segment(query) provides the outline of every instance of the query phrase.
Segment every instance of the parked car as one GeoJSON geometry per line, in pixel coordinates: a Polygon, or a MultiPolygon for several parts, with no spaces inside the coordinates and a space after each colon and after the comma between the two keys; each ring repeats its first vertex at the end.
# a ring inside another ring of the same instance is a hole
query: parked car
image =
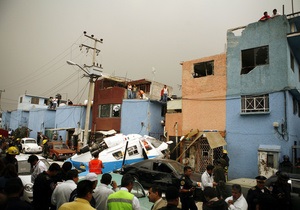
{"type": "MultiPolygon", "coordinates": [[[[148,159],[143,161],[128,165],[124,165],[120,170],[119,173],[123,174],[123,175],[128,173],[132,175],[135,179],[141,183],[143,187],[147,189],[151,187],[152,184],[157,184],[161,186],[164,192],[168,186],[172,185],[179,186],[180,179],[184,173],[184,165],[174,160],[166,159],[148,159]]],[[[194,181],[196,187],[196,182],[201,182],[201,174],[197,173],[193,173],[191,176],[192,181],[194,181]]]]}
{"type": "Polygon", "coordinates": [[[25,153],[41,153],[42,151],[42,147],[37,144],[37,140],[33,138],[23,138],[21,139],[22,151],[20,152],[25,153]]]}
{"type": "MultiPolygon", "coordinates": [[[[227,182],[226,183],[226,190],[229,197],[231,194],[231,187],[233,184],[237,184],[241,185],[242,189],[242,192],[245,198],[247,197],[248,190],[256,185],[256,181],[255,179],[247,178],[237,178],[239,179],[234,179],[227,182]]],[[[289,174],[290,179],[289,180],[288,182],[291,184],[292,192],[291,190],[292,206],[297,208],[294,209],[298,209],[300,205],[300,175],[298,174],[289,174]]],[[[269,185],[277,180],[277,177],[275,175],[270,177],[266,180],[266,187],[271,186],[269,185]]]]}
{"type": "Polygon", "coordinates": [[[50,142],[48,143],[49,147],[49,157],[53,159],[54,161],[59,160],[67,160],[65,159],[69,158],[75,154],[76,152],[68,147],[65,143],[59,142],[50,142]]]}
{"type": "MultiPolygon", "coordinates": [[[[31,183],[31,167],[30,163],[27,162],[29,155],[27,154],[19,154],[21,155],[17,155],[16,158],[18,161],[18,174],[24,186],[24,192],[22,198],[25,201],[29,203],[31,203],[33,199],[33,191],[32,186],[33,188],[33,183],[31,183]]],[[[44,162],[44,163],[48,168],[50,165],[46,159],[40,156],[38,156],[39,159],[44,162]]]]}
{"type": "MultiPolygon", "coordinates": [[[[141,210],[148,210],[152,208],[153,203],[149,202],[146,191],[138,181],[135,181],[134,184],[133,188],[131,191],[132,195],[133,194],[139,199],[141,210]]],[[[115,173],[110,173],[112,176],[112,180],[116,181],[116,182],[118,185],[120,189],[121,181],[123,175],[115,173]]],[[[84,172],[79,174],[80,180],[84,178],[87,173],[88,172],[84,172]]],[[[98,185],[100,185],[100,182],[102,175],[103,174],[99,174],[98,177],[98,185]]]]}

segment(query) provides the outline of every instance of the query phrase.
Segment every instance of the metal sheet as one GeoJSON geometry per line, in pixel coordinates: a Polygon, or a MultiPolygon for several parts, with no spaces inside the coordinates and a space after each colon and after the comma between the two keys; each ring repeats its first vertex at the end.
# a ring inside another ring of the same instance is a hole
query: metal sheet
{"type": "Polygon", "coordinates": [[[209,144],[212,149],[223,146],[227,144],[223,137],[221,136],[219,132],[204,132],[205,136],[207,139],[209,144]]]}

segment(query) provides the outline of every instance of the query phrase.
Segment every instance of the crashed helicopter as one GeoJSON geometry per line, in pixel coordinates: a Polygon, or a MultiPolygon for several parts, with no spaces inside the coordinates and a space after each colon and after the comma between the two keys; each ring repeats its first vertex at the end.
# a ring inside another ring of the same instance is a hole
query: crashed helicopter
{"type": "Polygon", "coordinates": [[[104,167],[102,170],[103,173],[108,173],[121,168],[124,164],[125,165],[141,161],[145,159],[158,158],[163,158],[168,150],[168,142],[166,143],[146,135],[142,136],[138,134],[131,134],[127,135],[121,134],[115,134],[112,136],[106,137],[99,143],[92,145],[92,147],[86,147],[83,152],[77,154],[66,160],[71,162],[75,168],[83,172],[89,172],[89,161],[91,160],[94,153],[99,153],[99,159],[102,160],[104,167]]]}

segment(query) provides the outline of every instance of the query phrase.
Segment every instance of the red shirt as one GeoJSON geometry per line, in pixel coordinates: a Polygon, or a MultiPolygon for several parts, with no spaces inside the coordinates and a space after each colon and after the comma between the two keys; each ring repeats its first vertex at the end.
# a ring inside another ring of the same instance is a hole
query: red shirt
{"type": "Polygon", "coordinates": [[[90,161],[89,164],[89,172],[92,172],[98,174],[102,174],[102,168],[104,168],[102,161],[98,159],[94,159],[90,161]]]}

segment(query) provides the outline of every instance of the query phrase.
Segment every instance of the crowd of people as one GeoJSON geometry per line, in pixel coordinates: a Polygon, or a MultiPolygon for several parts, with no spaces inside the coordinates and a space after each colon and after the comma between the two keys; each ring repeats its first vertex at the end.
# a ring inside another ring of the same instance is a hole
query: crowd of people
{"type": "MultiPolygon", "coordinates": [[[[145,94],[144,90],[140,89],[138,90],[137,86],[130,83],[127,86],[127,98],[130,99],[148,99],[145,94]]],[[[161,96],[160,101],[165,102],[167,102],[167,99],[169,94],[169,90],[165,84],[164,86],[161,90],[160,95],[161,96]]]]}
{"type": "MultiPolygon", "coordinates": [[[[0,159],[0,209],[11,210],[17,209],[34,210],[67,210],[80,209],[115,210],[127,209],[140,210],[140,204],[138,198],[130,193],[134,185],[134,178],[129,174],[123,175],[119,189],[117,183],[112,180],[111,174],[106,173],[102,175],[99,185],[98,182],[98,174],[102,174],[102,170],[103,166],[102,161],[98,159],[98,153],[95,153],[93,159],[90,163],[90,170],[83,180],[79,180],[79,175],[77,170],[72,168],[72,163],[65,161],[61,167],[58,163],[53,163],[48,167],[34,154],[30,155],[27,161],[31,167],[31,180],[33,192],[33,200],[31,204],[21,200],[22,193],[24,189],[23,183],[18,176],[18,166],[16,156],[19,152],[17,147],[11,146],[6,152],[6,156],[0,159]]],[[[274,180],[267,184],[266,183],[267,178],[263,176],[256,176],[256,185],[249,189],[247,194],[244,198],[241,185],[237,184],[233,184],[231,188],[231,196],[226,191],[225,186],[227,170],[229,166],[229,159],[227,155],[227,151],[223,150],[222,156],[211,165],[207,165],[206,170],[201,177],[201,182],[194,183],[191,178],[193,174],[193,169],[189,166],[184,166],[184,173],[179,181],[178,185],[170,186],[166,189],[165,198],[162,198],[162,189],[158,184],[153,184],[148,192],[148,200],[153,203],[151,210],[167,210],[172,209],[197,210],[196,200],[197,192],[201,191],[200,199],[203,203],[201,208],[205,210],[241,209],[239,210],[291,209],[291,185],[288,183],[289,177],[286,172],[278,171],[274,180]],[[180,202],[181,208],[178,207],[180,202]]],[[[284,166],[289,165],[289,161],[288,156],[284,156],[284,161],[279,165],[284,166]]]]}

